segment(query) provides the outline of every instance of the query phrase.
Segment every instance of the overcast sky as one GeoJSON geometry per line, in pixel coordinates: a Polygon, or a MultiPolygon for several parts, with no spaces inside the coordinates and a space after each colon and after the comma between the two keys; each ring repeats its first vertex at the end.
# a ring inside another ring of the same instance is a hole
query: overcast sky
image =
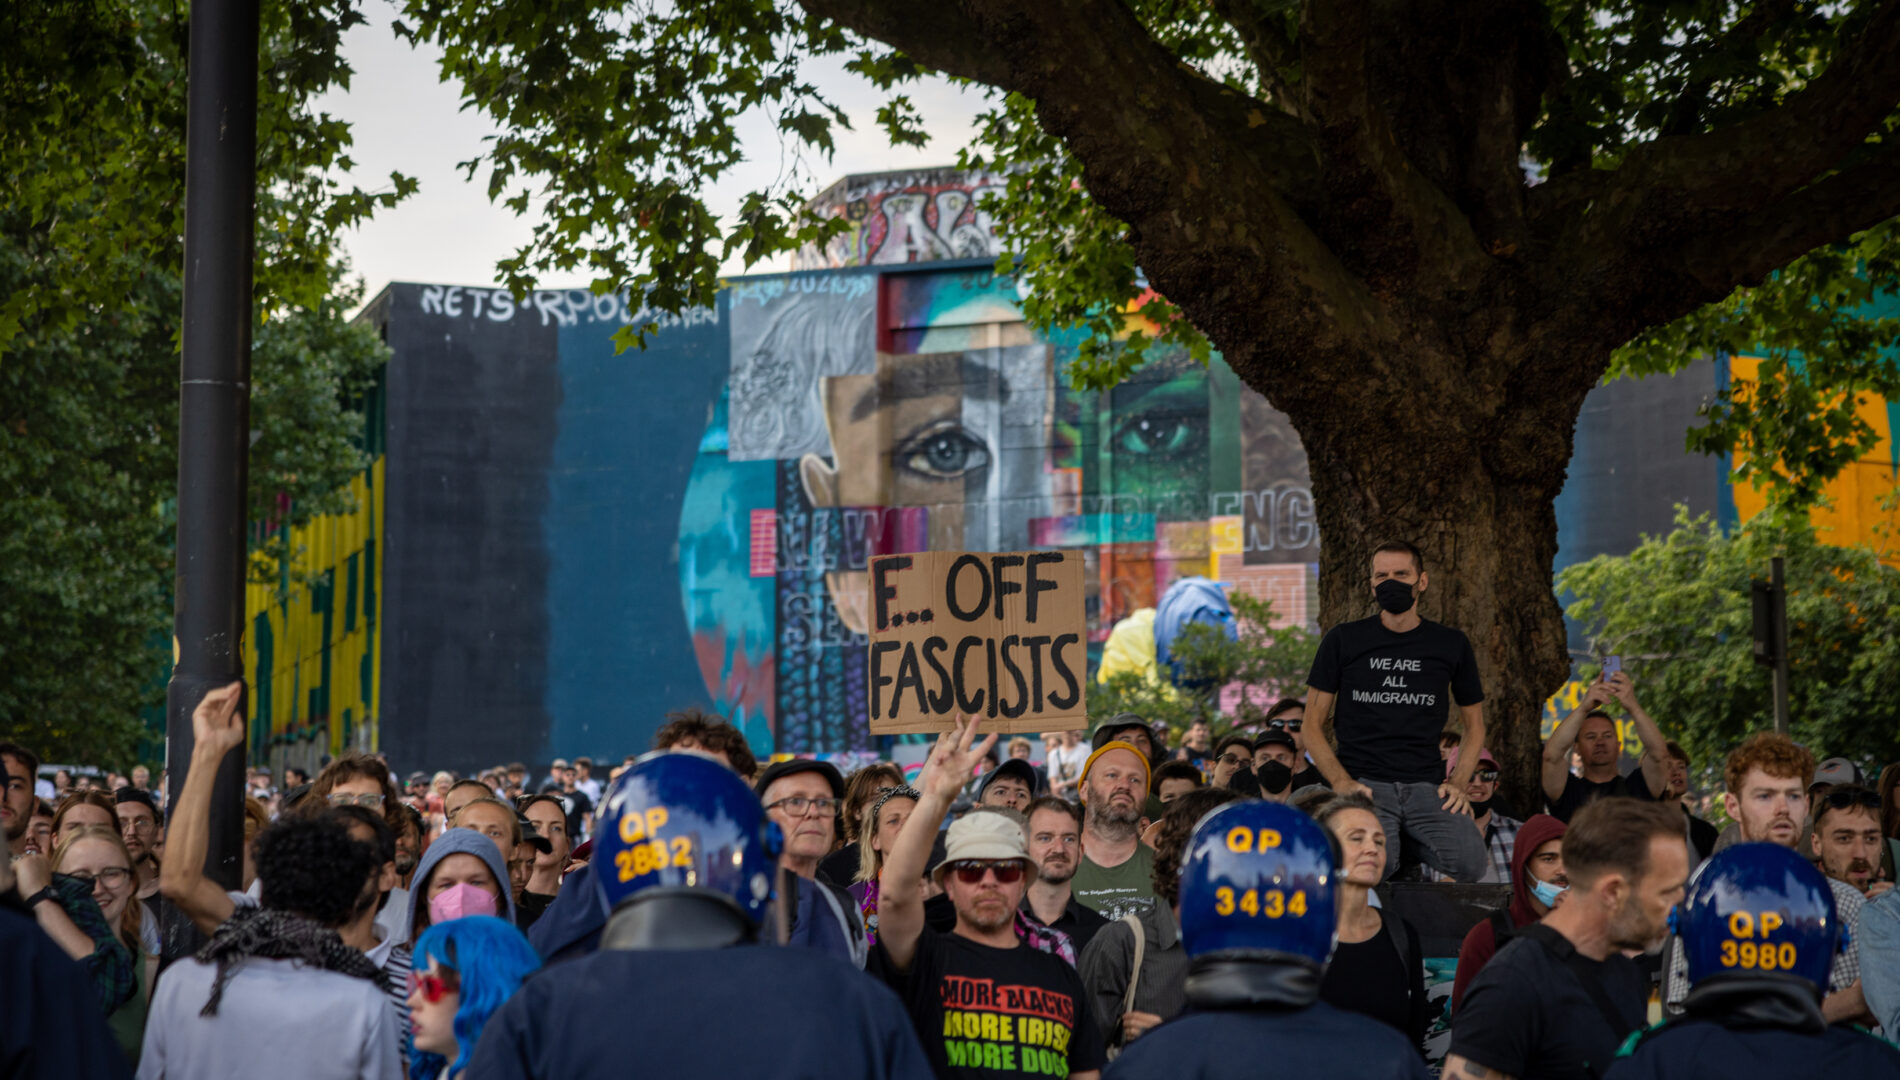
{"type": "MultiPolygon", "coordinates": [[[[390,281],[492,284],[495,264],[530,237],[534,221],[487,202],[485,170],[469,182],[456,164],[479,155],[494,129],[480,113],[460,110],[460,86],[439,82],[438,49],[412,47],[394,37],[389,25],[397,9],[387,0],[367,0],[364,11],[371,21],[348,32],[345,49],[354,71],[350,92],[326,95],[317,106],[352,125],[354,170],[347,179],[370,190],[385,189],[391,170],[417,178],[421,189],[393,210],[381,210],[367,226],[346,234],[345,245],[355,272],[365,280],[368,299],[390,281]]],[[[873,122],[880,99],[868,85],[833,64],[820,71],[815,65],[808,75],[849,113],[856,131],[839,132],[835,159],[811,163],[816,182],[808,194],[846,174],[951,164],[971,134],[975,115],[986,107],[982,97],[937,81],[910,90],[934,137],[925,149],[891,148],[873,122]]],[[[724,213],[735,207],[745,192],[772,182],[781,172],[782,147],[768,122],[758,120],[741,131],[748,162],[713,191],[713,209],[724,213]]],[[[546,288],[586,284],[578,279],[541,281],[546,288]]]]}

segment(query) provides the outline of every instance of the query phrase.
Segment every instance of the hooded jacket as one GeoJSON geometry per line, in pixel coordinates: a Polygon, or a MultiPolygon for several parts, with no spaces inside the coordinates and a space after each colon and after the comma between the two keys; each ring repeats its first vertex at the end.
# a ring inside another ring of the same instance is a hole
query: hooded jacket
{"type": "Polygon", "coordinates": [[[511,885],[506,866],[495,843],[487,836],[472,829],[452,828],[433,841],[421,859],[412,878],[406,926],[412,930],[411,941],[417,935],[413,933],[418,912],[427,909],[430,877],[442,860],[454,854],[472,854],[482,859],[500,886],[501,894],[498,914],[513,925],[516,917],[511,885]]]}
{"type": "MultiPolygon", "coordinates": [[[[1516,834],[1512,855],[1512,899],[1508,909],[1508,917],[1513,930],[1534,923],[1540,918],[1532,905],[1531,886],[1532,878],[1527,869],[1528,861],[1538,848],[1553,839],[1562,837],[1568,829],[1565,823],[1548,814],[1537,814],[1525,821],[1516,834]]],[[[1451,1010],[1456,1011],[1469,984],[1495,954],[1499,946],[1491,918],[1485,918],[1474,925],[1464,938],[1459,952],[1451,999],[1451,1010]]]]}

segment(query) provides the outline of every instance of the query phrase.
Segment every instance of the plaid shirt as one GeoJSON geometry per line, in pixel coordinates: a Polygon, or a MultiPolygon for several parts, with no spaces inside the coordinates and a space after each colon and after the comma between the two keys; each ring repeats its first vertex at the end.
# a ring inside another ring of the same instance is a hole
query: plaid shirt
{"type": "MultiPolygon", "coordinates": [[[[1523,822],[1493,811],[1486,829],[1487,847],[1491,857],[1492,869],[1478,880],[1483,883],[1510,884],[1512,879],[1512,865],[1516,836],[1523,822]]],[[[1453,878],[1429,867],[1425,867],[1427,880],[1435,882],[1451,882],[1453,878]]]]}
{"type": "Polygon", "coordinates": [[[82,961],[104,1012],[110,1014],[137,992],[135,965],[138,961],[108,923],[92,895],[93,885],[86,880],[56,873],[52,881],[55,900],[79,930],[95,943],[95,950],[82,961]]]}

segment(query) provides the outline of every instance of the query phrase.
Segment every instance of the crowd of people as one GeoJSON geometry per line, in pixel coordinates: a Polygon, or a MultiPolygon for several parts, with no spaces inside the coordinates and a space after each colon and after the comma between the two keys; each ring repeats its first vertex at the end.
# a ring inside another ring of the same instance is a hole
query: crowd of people
{"type": "Polygon", "coordinates": [[[7,1076],[376,1078],[769,1077],[1243,1076],[1289,1067],[1353,1076],[1425,1077],[1427,1032],[1444,1009],[1426,987],[1426,942],[1392,889],[1488,883],[1496,908],[1469,928],[1457,956],[1443,1073],[1463,1079],[1716,1076],[1741,1071],[1900,1077],[1900,949],[1898,765],[1870,789],[1859,767],[1767,732],[1748,737],[1721,764],[1723,829],[1691,802],[1692,765],[1619,671],[1595,682],[1545,742],[1536,805],[1508,805],[1485,736],[1483,690],[1466,636],[1417,614],[1430,579],[1416,549],[1392,543],[1372,556],[1370,590],[1380,612],[1325,635],[1303,696],[1278,701],[1254,731],[1166,730],[1128,712],[1032,743],[960,717],[915,772],[881,761],[845,774],[819,758],[759,762],[737,728],[696,708],[670,714],[648,750],[596,774],[592,759],[557,760],[538,784],[519,762],[478,773],[394,772],[379,755],[345,754],[310,775],[253,770],[247,782],[240,861],[209,872],[218,763],[245,743],[238,683],[210,693],[193,715],[194,747],[173,800],[141,769],[99,785],[65,772],[45,779],[32,748],[0,742],[6,785],[0,818],[13,857],[0,866],[0,939],[10,1003],[0,1014],[0,1072],[7,1076]],[[1615,703],[1644,749],[1627,773],[1615,703]]]}

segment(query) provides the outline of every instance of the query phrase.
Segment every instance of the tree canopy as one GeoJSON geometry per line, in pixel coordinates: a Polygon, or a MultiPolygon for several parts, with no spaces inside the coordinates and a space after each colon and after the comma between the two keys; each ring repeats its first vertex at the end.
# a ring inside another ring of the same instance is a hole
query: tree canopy
{"type": "MultiPolygon", "coordinates": [[[[789,169],[722,223],[705,196],[740,158],[740,119],[761,113],[774,123],[793,163],[825,155],[846,115],[813,81],[814,64],[843,65],[885,94],[877,119],[898,143],[925,138],[908,89],[928,71],[984,88],[993,105],[961,160],[1007,177],[991,204],[1036,325],[1092,331],[1068,378],[1087,387],[1125,377],[1155,340],[1220,350],[1237,374],[1291,418],[1310,457],[1321,547],[1321,621],[1331,623],[1364,606],[1367,553],[1391,536],[1414,540],[1436,568],[1424,614],[1464,629],[1476,646],[1498,753],[1516,790],[1535,783],[1540,704],[1569,671],[1561,613],[1550,589],[1556,515],[1580,404],[1631,340],[1655,330],[1654,348],[1625,353],[1618,371],[1668,370],[1691,359],[1684,346],[1737,341],[1775,312],[1806,312],[1817,280],[1834,283],[1819,317],[1842,347],[1802,350],[1810,377],[1837,367],[1866,382],[1866,349],[1882,333],[1844,330],[1837,301],[1848,278],[1882,273],[1861,235],[1900,213],[1900,0],[1707,0],[1635,5],[1572,0],[1393,3],[1347,0],[706,0],[677,4],[591,0],[405,0],[406,32],[444,47],[443,73],[503,129],[487,155],[492,193],[521,210],[538,194],[549,208],[530,242],[501,268],[516,289],[547,272],[586,272],[599,290],[627,287],[661,311],[712,303],[721,260],[785,252],[844,226],[801,214],[803,169],[789,169]],[[1123,310],[1139,300],[1150,325],[1127,338],[1123,310]]],[[[1762,466],[1829,464],[1822,438],[1854,431],[1837,410],[1840,380],[1775,381],[1717,404],[1706,439],[1804,417],[1760,447],[1762,466]]]]}
{"type": "MultiPolygon", "coordinates": [[[[163,698],[157,679],[169,658],[181,303],[186,28],[181,8],[151,0],[66,0],[33,7],[32,17],[12,20],[0,46],[0,173],[6,194],[0,202],[0,731],[52,759],[129,766],[142,734],[137,711],[163,698]]],[[[309,106],[314,95],[349,78],[339,50],[342,31],[360,18],[347,1],[265,3],[260,95],[257,295],[260,321],[254,336],[250,515],[257,522],[336,510],[348,477],[363,466],[359,402],[385,352],[373,329],[344,321],[361,290],[344,282],[335,244],[339,231],[413,187],[401,177],[376,194],[336,186],[325,170],[346,163],[347,128],[309,106]]]]}
{"type": "Polygon", "coordinates": [[[1627,556],[1603,556],[1568,567],[1558,575],[1559,588],[1574,597],[1567,610],[1585,629],[1597,657],[1620,654],[1646,709],[1703,769],[1716,769],[1743,736],[1774,724],[1770,669],[1755,663],[1752,652],[1750,581],[1766,578],[1770,558],[1781,555],[1786,561],[1792,735],[1820,757],[1851,757],[1873,772],[1900,755],[1900,576],[1864,548],[1832,545],[1799,514],[1764,514],[1727,537],[1707,518],[1693,518],[1679,508],[1676,528],[1667,535],[1647,538],[1627,556]]]}

